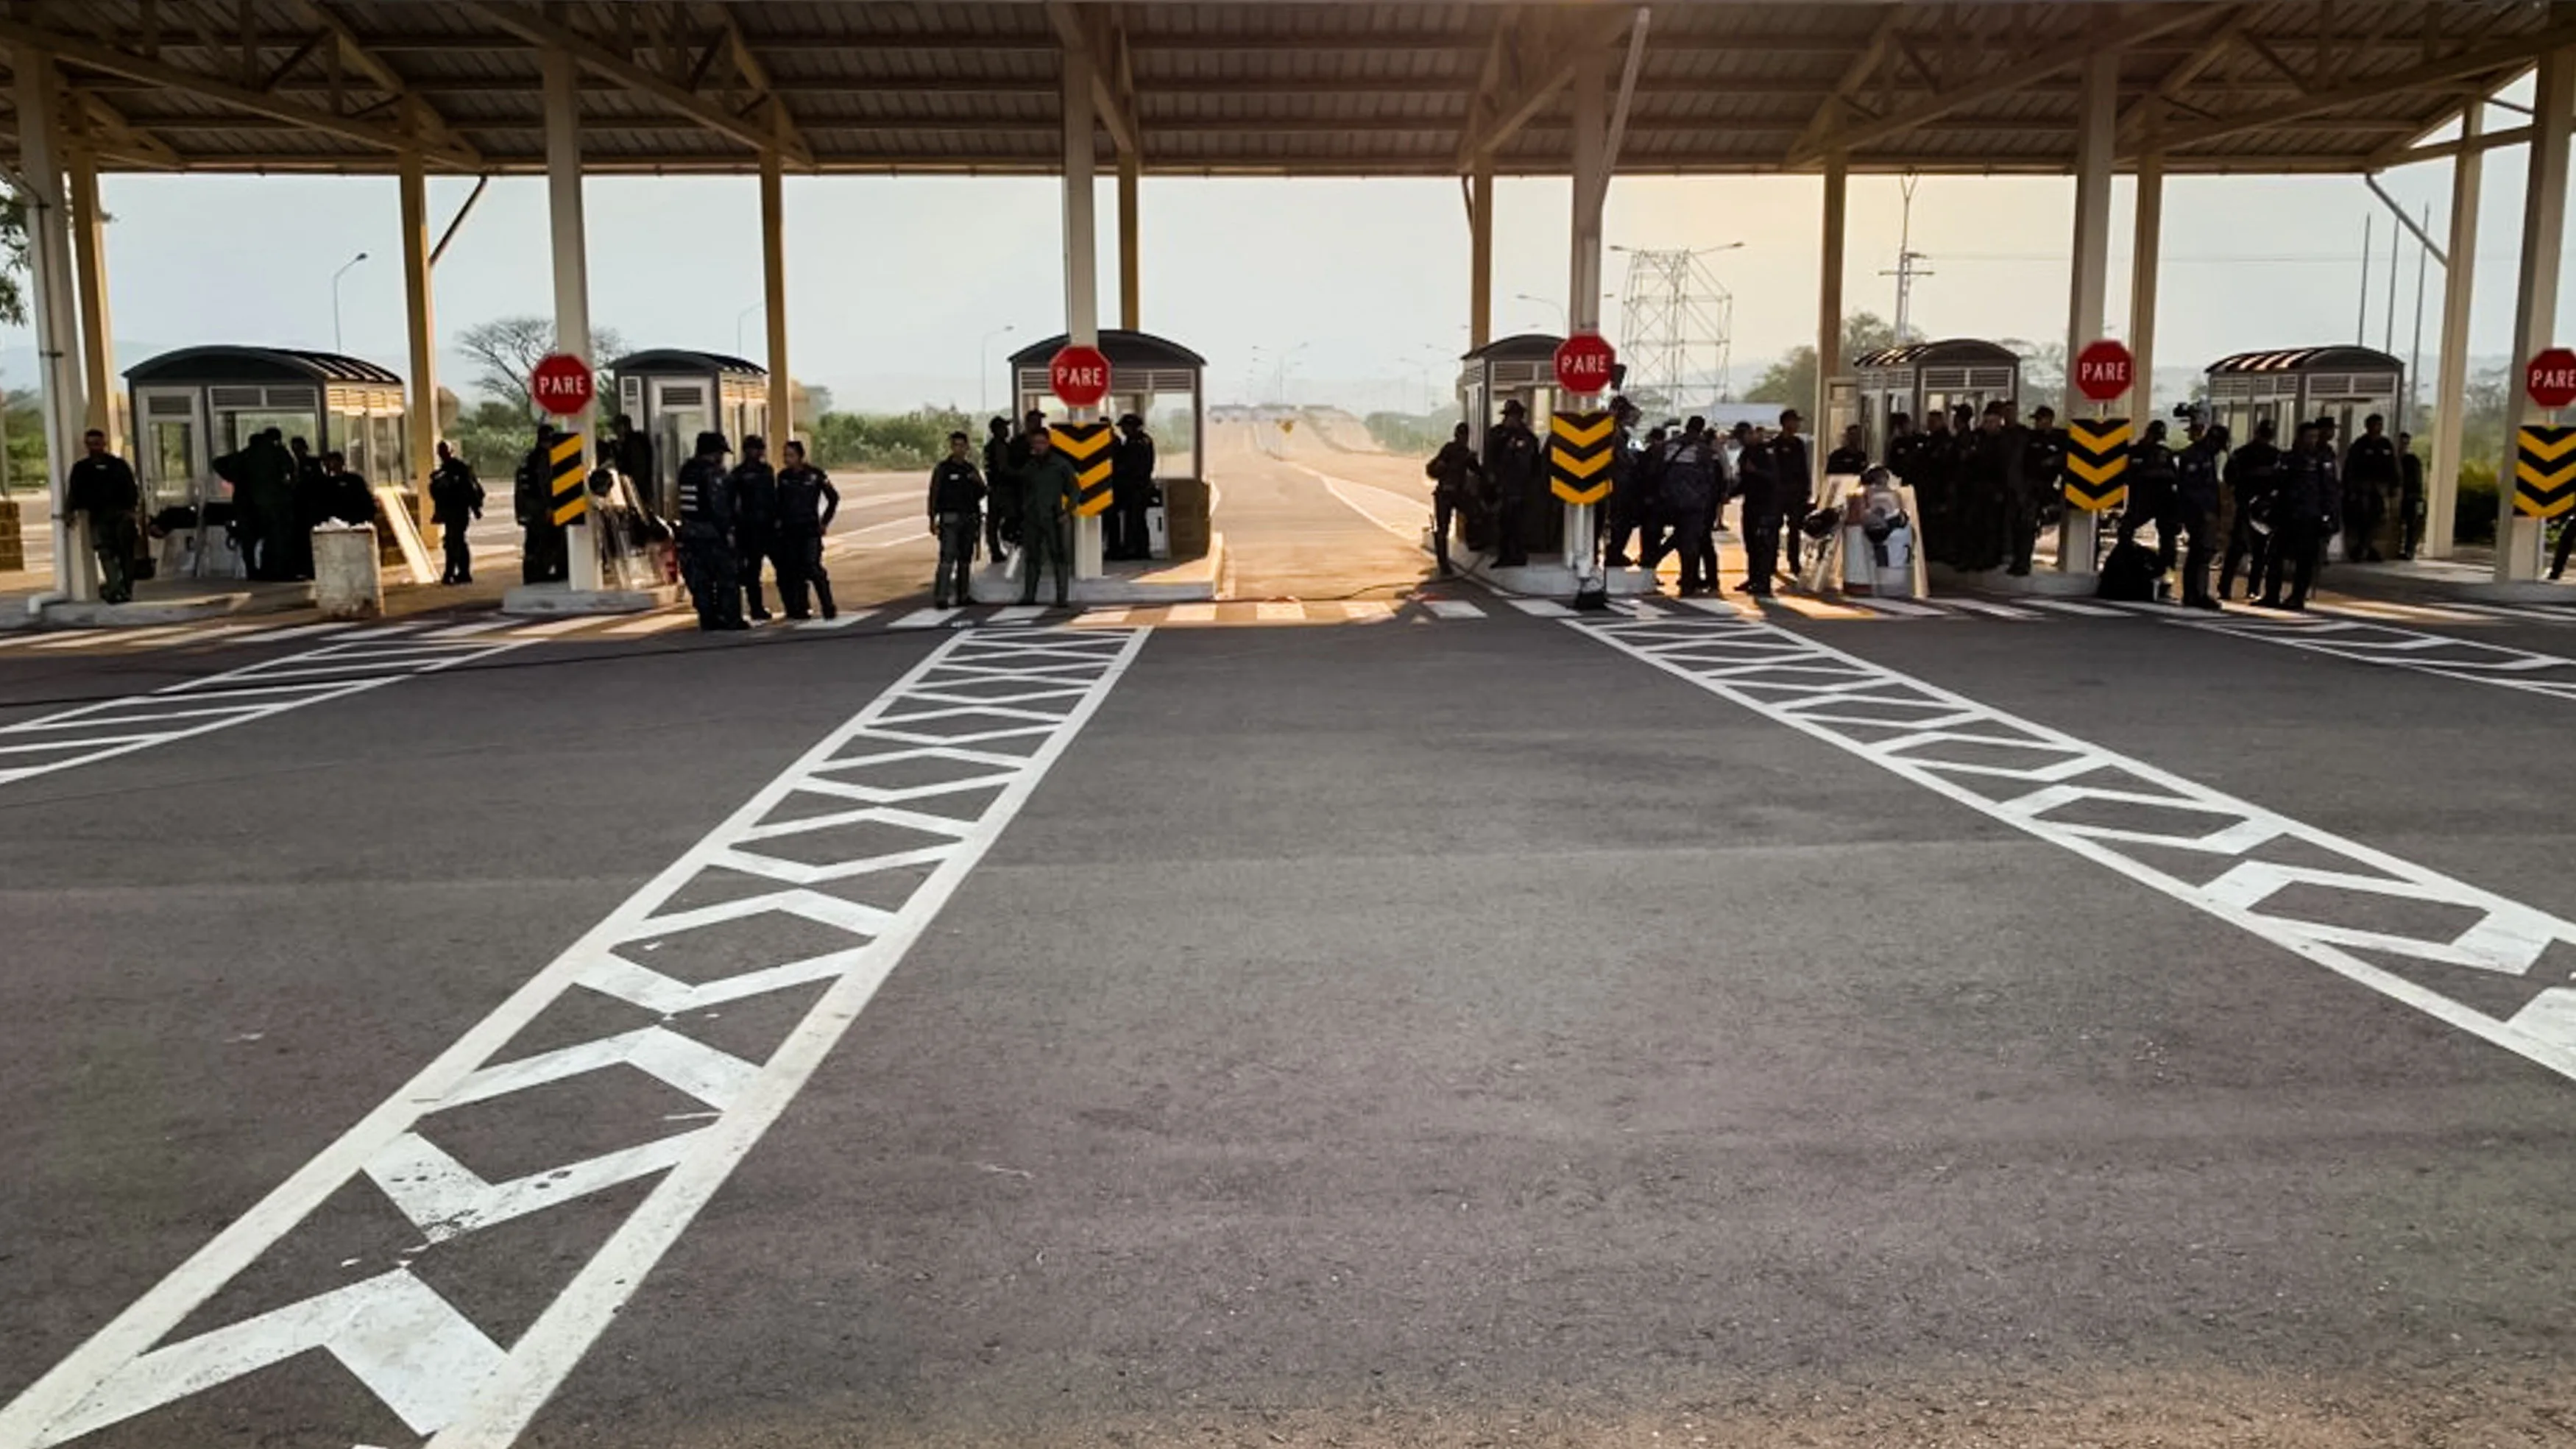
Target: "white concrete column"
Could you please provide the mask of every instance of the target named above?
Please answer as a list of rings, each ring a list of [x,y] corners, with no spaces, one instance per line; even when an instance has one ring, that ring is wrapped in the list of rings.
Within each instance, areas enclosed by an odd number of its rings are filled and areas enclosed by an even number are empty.
[[[2514,427],[2541,421],[2541,412],[2521,387],[2521,369],[2534,354],[2553,343],[2565,231],[2571,116],[2576,110],[2576,46],[2563,46],[2541,54],[2534,83],[2534,108],[2515,321],[2510,420]],[[2544,521],[2520,516],[2512,507],[2515,455],[2510,429],[2499,471],[2499,519],[2494,577],[2498,583],[2539,578]]]
[[[51,498],[56,590],[77,601],[96,600],[96,574],[85,523],[75,523],[65,506],[66,470],[79,455],[86,418],[62,144],[60,83],[51,54],[33,47],[13,47],[21,171],[24,184],[29,248],[29,301],[37,335],[38,375],[46,442],[48,486]]]
[[[1607,55],[1596,51],[1579,62],[1570,86],[1572,144],[1570,270],[1566,317],[1569,334],[1599,331],[1603,250],[1603,213],[1606,201]],[[1564,564],[1580,576],[1588,576],[1592,565],[1595,507],[1565,503],[1562,536]],[[1545,449],[1551,420],[1534,418]],[[1576,401],[1566,396],[1560,406]]]
[[[2434,430],[2426,493],[2427,512],[2423,552],[2434,559],[2454,555],[2458,476],[2462,460],[2462,431],[2466,409],[2467,357],[2482,188],[2483,151],[2465,146],[2454,159],[2437,380],[2433,396]],[[2483,92],[2463,108],[2462,139],[2475,140],[2483,130],[2486,99]]]
[[[784,443],[793,437],[792,380],[788,359],[788,316],[784,262],[783,174],[781,149],[773,145],[761,153],[759,186],[762,233],[765,326],[770,458],[774,461],[782,457]]]
[[[1811,461],[1821,461],[1823,452],[1836,445],[1831,439],[1828,406],[1832,378],[1843,370],[1842,345],[1846,254],[1847,180],[1848,153],[1838,150],[1828,153],[1823,174],[1816,391],[1810,404],[1807,437]]]
[[[1491,156],[1480,152],[1474,160],[1470,183],[1471,208],[1470,225],[1470,350],[1480,349],[1491,342],[1493,221],[1495,198],[1494,174]]]
[[[2099,410],[2075,386],[2074,359],[2084,346],[2104,335],[2106,324],[2111,189],[2116,133],[2120,52],[2107,44],[2090,56],[2083,65],[2079,113],[2066,387],[2060,416],[2071,420]],[[2063,572],[2081,575],[2093,574],[2097,516],[2070,506],[2064,510],[2060,531],[2058,568]]]
[[[414,502],[420,528],[428,535],[432,510],[427,483],[437,464],[435,445],[438,440],[436,351],[424,156],[415,146],[398,153],[398,184],[402,249],[401,270],[405,300],[409,390],[405,418],[409,455],[408,477],[417,491]]]
[[[1093,67],[1087,54],[1069,49],[1063,56],[1062,95],[1064,158],[1063,191],[1064,252],[1066,269],[1066,331],[1071,345],[1098,345],[1096,226],[1095,116],[1092,97]],[[1074,528],[1074,574],[1077,579],[1099,578],[1103,573],[1104,528],[1098,516],[1077,519]]]
[[[570,54],[552,49],[540,52],[544,83],[548,188],[551,227],[556,349],[592,364],[586,276],[586,244],[578,105],[578,65]],[[588,592],[602,587],[596,530],[585,527],[569,539],[569,588]],[[580,432],[590,457],[599,456],[593,412],[560,421],[559,426]]]
[[[1121,326],[1130,331],[1141,330],[1141,270],[1140,199],[1141,157],[1132,151],[1120,154],[1118,166],[1117,206],[1119,235]]]
[[[85,427],[105,432],[111,451],[123,456],[127,448],[119,411],[105,261],[105,214],[101,205],[96,154],[83,133],[69,147],[69,212],[78,294],[85,400]]]
[[[2133,357],[2135,382],[2131,403],[2141,432],[2154,409],[2153,374],[2159,283],[2162,194],[2164,159],[2161,150],[2150,150],[2141,156],[2136,177],[2130,315],[2128,345]]]

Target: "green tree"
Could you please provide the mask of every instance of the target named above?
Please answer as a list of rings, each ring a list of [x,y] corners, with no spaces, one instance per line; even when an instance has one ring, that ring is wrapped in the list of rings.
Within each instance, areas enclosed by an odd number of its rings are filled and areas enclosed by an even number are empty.
[[[524,404],[516,405],[504,401],[486,400],[462,412],[447,439],[491,488],[495,479],[506,483],[514,477],[520,461],[534,441],[534,425]]]
[[[1746,402],[1773,403],[1795,407],[1814,407],[1817,399],[1817,353],[1813,346],[1799,346],[1771,364],[1757,382],[1743,394]],[[1862,312],[1844,318],[1841,351],[1846,361],[1860,354],[1894,345],[1893,327],[1873,313]]]
[[[527,380],[536,362],[556,350],[553,322],[538,317],[520,316],[495,319],[463,329],[454,345],[474,363],[473,386],[484,395],[514,404],[522,416],[528,415],[531,405]],[[594,328],[590,355],[595,359],[614,359],[627,350],[615,329]]]
[[[0,323],[15,327],[28,325],[28,316],[24,286],[21,279],[29,270],[26,216],[23,201],[13,196],[0,201]]]

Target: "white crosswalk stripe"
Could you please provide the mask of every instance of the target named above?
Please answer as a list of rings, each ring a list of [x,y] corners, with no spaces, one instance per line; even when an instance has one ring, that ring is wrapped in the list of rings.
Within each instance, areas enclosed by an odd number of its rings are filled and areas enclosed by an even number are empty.
[[[1422,600],[1426,609],[1436,617],[1444,620],[1479,619],[1486,617],[1486,611],[1475,604],[1462,600],[1440,599]]]
[[[689,611],[665,611],[622,623],[614,624],[602,631],[606,635],[629,637],[645,636],[691,626],[697,622],[694,613]]]
[[[1986,600],[1966,598],[1955,598],[1944,601],[1953,607],[1992,617],[2020,620],[2038,619],[2045,616],[2031,610]]]
[[[2060,613],[2086,617],[2122,617],[2129,611],[2105,605],[2062,599],[2031,597],[2027,602],[2038,608]]]

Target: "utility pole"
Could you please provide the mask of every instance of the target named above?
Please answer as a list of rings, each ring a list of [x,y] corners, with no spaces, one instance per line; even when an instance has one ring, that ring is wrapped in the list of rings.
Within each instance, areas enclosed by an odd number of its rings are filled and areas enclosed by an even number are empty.
[[[1910,247],[1910,219],[1911,203],[1919,178],[1909,173],[1900,182],[1902,199],[1900,245],[1896,268],[1891,271],[1883,270],[1879,275],[1896,277],[1894,339],[1900,346],[1911,341],[1910,306],[1913,281],[1918,277],[1935,275],[1917,265],[1930,259]]]
[[[2362,252],[2362,264],[2358,300],[2355,340],[2356,347],[2366,347],[2367,306],[2373,254],[2372,225],[2374,218],[2366,213]]]

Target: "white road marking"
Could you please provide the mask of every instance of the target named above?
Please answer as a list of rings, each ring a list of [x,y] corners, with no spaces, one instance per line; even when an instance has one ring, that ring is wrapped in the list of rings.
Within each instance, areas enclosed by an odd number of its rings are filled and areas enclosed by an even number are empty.
[[[1420,602],[1436,617],[1443,619],[1469,619],[1486,617],[1485,611],[1476,604],[1464,600],[1428,599]]]
[[[2357,599],[2345,599],[2330,603],[2317,603],[2312,606],[2321,613],[2400,623],[2466,623],[2485,622],[2487,616],[2482,613],[2426,604],[2410,604]]]
[[[695,625],[698,621],[693,611],[683,609],[661,611],[627,622],[613,625],[602,631],[605,635],[631,637],[650,635]]]
[[[1014,626],[1030,623],[1042,617],[1049,611],[1048,606],[1034,605],[1011,605],[996,610],[986,622],[993,625]]]
[[[162,638],[187,631],[192,625],[167,625],[125,630],[97,630],[85,629],[69,631],[34,646],[38,649],[57,650],[90,647],[129,645]]]
[[[1188,603],[1169,606],[1166,612],[1167,621],[1174,624],[1214,624],[1218,618],[1217,606],[1212,603]]]
[[[830,619],[819,618],[798,622],[794,627],[807,630],[837,630],[849,628],[874,615],[875,611],[870,609],[843,610]]]
[[[2027,600],[2033,606],[2045,610],[2086,617],[2123,617],[2127,611],[2100,604],[2053,598],[2032,597]]]
[[[599,615],[577,615],[523,626],[511,630],[508,637],[523,639],[550,638],[593,627],[606,621]]]
[[[2363,955],[2479,973],[2481,999],[2492,997],[2498,978],[2528,980],[2546,952],[2576,943],[2576,924],[2024,719],[1766,624],[1692,620],[1661,624],[1573,624],[1615,648],[2053,845],[2077,854],[2570,1078],[2576,1078],[2576,990],[2534,980],[2518,1011],[2495,1015],[2378,965]],[[2402,901],[2475,918],[2452,934],[2406,935],[2336,911],[2338,895]],[[2186,874],[2177,857],[2195,857],[2221,869]]]
[[[1764,601],[1764,606],[1795,613],[1807,618],[1822,620],[1851,620],[1877,617],[1868,611],[1820,597],[1801,593],[1781,592]]]
[[[1358,622],[1380,622],[1394,617],[1395,610],[1393,604],[1380,600],[1351,600],[1341,603],[1341,612],[1346,619]]]
[[[511,627],[518,622],[514,619],[505,617],[478,621],[432,630],[421,637],[436,639],[464,638]]]
[[[1075,625],[1089,627],[1117,627],[1125,625],[1131,613],[1130,609],[1122,607],[1105,608],[1086,608],[1072,621]]]
[[[1508,600],[1517,609],[1526,614],[1539,617],[1561,618],[1571,616],[1572,610],[1566,606],[1553,600],[1520,598]]]
[[[946,627],[961,611],[934,607],[916,610],[890,621],[887,627],[891,629],[920,629]]]
[[[1843,595],[1842,602],[1869,611],[1901,617],[1945,617],[1947,612],[1939,608],[1907,600],[1869,596]]]
[[[1255,605],[1256,621],[1263,623],[1304,623],[1307,616],[1303,602],[1285,602],[1260,602]]]
[[[1729,618],[1749,618],[1758,619],[1762,617],[1758,605],[1744,595],[1736,594],[1717,597],[1695,597],[1676,601],[1684,607],[1702,613]]]
[[[344,638],[353,640],[360,639],[381,638],[410,633],[421,629],[422,624],[407,622],[363,628],[348,634]]]
[[[408,643],[397,657],[350,652],[347,643],[337,643],[168,686],[160,690],[94,703],[0,728],[0,785],[111,758],[388,685],[410,677],[474,662],[521,646],[505,641],[462,641],[438,645],[425,640]],[[180,719],[189,721],[170,728],[147,727]]]
[[[2533,652],[2376,623],[2232,613],[2224,615],[2174,619],[2175,624],[2284,646],[2343,659],[2407,670],[2576,701],[2576,658]]]
[[[0,1444],[38,1449],[136,1417],[317,1347],[331,1354],[411,1429],[442,1449],[498,1449],[518,1436],[735,1167],[777,1118],[1058,760],[1142,647],[1148,633],[1054,628],[956,634],[629,898],[380,1106],[0,1411]],[[507,1350],[406,1267],[172,1342],[168,1336],[225,1286],[257,1265],[336,1196],[369,1181],[435,1245],[624,1183],[659,1177],[646,1197]],[[485,1118],[520,1091],[611,1067],[641,1070],[715,1110],[707,1125],[509,1182],[490,1183],[435,1145],[441,1112],[476,1103]],[[500,1053],[549,1007],[575,993],[616,997],[651,1012],[674,1014],[818,982],[826,989],[764,1060],[748,1060],[655,1025],[505,1061]],[[836,930],[844,939],[818,955],[777,959],[728,977],[691,983],[637,963],[651,947],[687,929],[746,922]],[[927,845],[812,864],[812,849],[772,855],[767,843],[858,823],[904,831]],[[818,887],[927,865],[931,871],[888,909],[860,905]],[[710,906],[673,907],[708,872],[765,876],[778,888]],[[924,764],[941,770],[936,783],[905,783]],[[798,809],[819,799],[849,806],[816,814]]]
[[[354,627],[347,622],[324,622],[265,630],[239,639],[236,643],[263,643],[344,631]]]
[[[1952,598],[1945,601],[1956,607],[1995,617],[2019,620],[2028,620],[2043,617],[2038,613],[2025,609],[1984,600],[1965,598]]]

